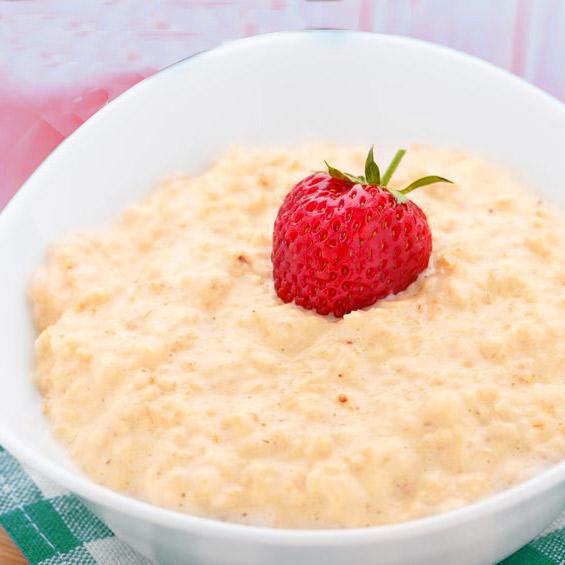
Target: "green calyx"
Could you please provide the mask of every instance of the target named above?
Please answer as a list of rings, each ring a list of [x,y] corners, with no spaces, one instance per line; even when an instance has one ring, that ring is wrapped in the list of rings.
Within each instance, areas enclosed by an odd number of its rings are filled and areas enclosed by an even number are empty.
[[[339,170],[331,166],[325,161],[330,176],[334,178],[355,184],[362,184],[378,186],[389,191],[396,199],[399,205],[408,201],[407,194],[420,187],[440,182],[451,183],[453,182],[441,176],[433,175],[423,177],[411,183],[403,189],[397,190],[387,186],[406,152],[404,149],[399,149],[390,163],[385,172],[381,177],[380,170],[374,159],[374,147],[372,145],[366,159],[364,176],[356,176]]]

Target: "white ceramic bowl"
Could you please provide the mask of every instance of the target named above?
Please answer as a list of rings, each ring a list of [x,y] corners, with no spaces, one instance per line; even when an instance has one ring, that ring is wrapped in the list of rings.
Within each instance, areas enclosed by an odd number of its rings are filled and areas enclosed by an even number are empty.
[[[560,464],[527,482],[488,499],[456,511],[399,525],[336,531],[297,531],[250,527],[194,517],[158,508],[99,486],[77,471],[51,436],[30,377],[34,337],[26,295],[27,280],[42,260],[47,244],[72,230],[105,224],[124,207],[144,195],[159,178],[175,168],[197,172],[235,141],[255,145],[320,140],[339,142],[405,144],[417,141],[460,146],[504,163],[557,201],[565,201],[563,162],[565,146],[565,110],[560,103],[518,79],[480,61],[446,49],[405,38],[349,32],[317,31],[268,35],[238,41],[181,62],[140,83],[99,112],[66,141],[39,168],[0,216],[0,442],[23,462],[81,497],[116,533],[142,553],[162,563],[185,563],[258,565],[379,563],[384,564],[490,563],[518,549],[553,519],[565,505],[565,464]]]

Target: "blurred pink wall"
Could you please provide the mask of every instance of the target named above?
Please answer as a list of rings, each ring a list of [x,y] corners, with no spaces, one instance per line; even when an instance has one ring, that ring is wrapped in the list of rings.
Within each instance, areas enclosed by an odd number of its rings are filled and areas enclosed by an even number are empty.
[[[272,31],[318,27],[356,29],[413,36],[453,47],[485,59],[524,77],[560,99],[565,101],[565,0],[272,0],[110,0],[80,3],[75,0],[12,1],[0,0],[0,209],[51,150],[99,108],[133,84],[159,69],[191,54],[230,39]]]

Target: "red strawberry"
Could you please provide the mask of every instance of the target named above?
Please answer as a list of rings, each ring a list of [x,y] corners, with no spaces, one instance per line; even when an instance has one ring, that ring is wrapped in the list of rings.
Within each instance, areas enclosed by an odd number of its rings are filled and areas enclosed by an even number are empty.
[[[416,188],[438,182],[452,182],[439,176],[427,176],[416,181],[399,191],[386,187],[406,151],[399,150],[382,178],[371,149],[367,157],[364,177],[357,177],[340,171],[327,164],[328,172],[315,173],[301,180],[286,197],[278,213],[274,227],[272,258],[275,289],[279,297],[285,302],[292,302],[323,315],[330,314],[340,317],[354,310],[367,307],[390,294],[395,294],[407,288],[428,265],[432,247],[432,237],[424,211],[404,196]]]

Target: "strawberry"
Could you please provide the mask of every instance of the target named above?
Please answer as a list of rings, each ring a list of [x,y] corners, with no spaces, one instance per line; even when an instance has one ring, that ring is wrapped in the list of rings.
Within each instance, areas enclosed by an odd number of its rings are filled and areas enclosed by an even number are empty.
[[[402,190],[394,190],[387,185],[406,151],[399,150],[382,177],[371,147],[366,160],[364,176],[354,176],[332,167],[326,162],[328,172],[316,172],[299,181],[286,197],[278,213],[274,226],[272,257],[275,291],[284,302],[291,302],[324,315],[331,314],[339,318],[352,311],[370,306],[384,297],[403,291],[427,268],[432,248],[432,236],[425,214],[415,203],[407,199],[406,195],[416,188],[438,182],[452,182],[440,176],[427,176],[413,182]]]

